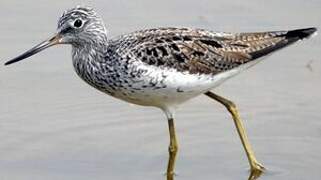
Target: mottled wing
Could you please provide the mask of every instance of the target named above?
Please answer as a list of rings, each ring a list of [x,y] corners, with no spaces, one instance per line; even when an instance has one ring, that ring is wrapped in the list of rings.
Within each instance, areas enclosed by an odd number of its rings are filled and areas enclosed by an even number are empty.
[[[179,71],[188,71],[189,73],[210,74],[215,74],[235,68],[241,65],[254,60],[286,46],[294,42],[307,37],[317,30],[315,28],[287,31],[281,31],[254,33],[242,33],[238,34],[218,33],[198,29],[176,28],[165,28],[161,29],[153,29],[137,32],[132,34],[133,40],[132,46],[127,48],[126,53],[147,64],[162,67],[174,68]]]

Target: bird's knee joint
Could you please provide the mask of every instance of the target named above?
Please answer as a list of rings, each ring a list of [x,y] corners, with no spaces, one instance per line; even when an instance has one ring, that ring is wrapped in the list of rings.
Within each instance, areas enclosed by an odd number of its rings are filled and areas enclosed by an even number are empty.
[[[174,145],[170,145],[172,146],[169,146],[169,152],[172,153],[176,153],[178,150],[178,146]]]
[[[229,101],[228,100],[227,105],[228,110],[233,111],[231,112],[236,112],[237,110],[236,104],[231,101]]]

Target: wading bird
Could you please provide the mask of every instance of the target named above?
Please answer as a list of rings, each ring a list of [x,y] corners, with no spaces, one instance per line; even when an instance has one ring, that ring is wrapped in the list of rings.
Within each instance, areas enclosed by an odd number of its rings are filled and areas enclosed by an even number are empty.
[[[169,156],[167,171],[167,180],[173,180],[175,162],[178,146],[174,125],[174,113],[177,107],[190,99],[203,94],[223,104],[231,114],[247,156],[251,170],[249,179],[256,179],[263,172],[264,168],[257,160],[248,140],[245,130],[235,104],[231,101],[210,91],[229,78],[256,64],[265,56],[275,51],[308,37],[316,32],[316,28],[310,28],[285,31],[278,31],[234,34],[230,33],[216,32],[201,29],[181,28],[159,28],[142,30],[111,39],[107,38],[107,32],[102,19],[92,8],[78,6],[66,11],[59,20],[56,34],[52,37],[19,56],[9,61],[5,65],[11,64],[29,57],[49,47],[59,44],[70,44],[72,48],[72,60],[75,71],[85,82],[102,92],[122,100],[132,103],[145,106],[153,106],[161,109],[167,116],[170,137]]]

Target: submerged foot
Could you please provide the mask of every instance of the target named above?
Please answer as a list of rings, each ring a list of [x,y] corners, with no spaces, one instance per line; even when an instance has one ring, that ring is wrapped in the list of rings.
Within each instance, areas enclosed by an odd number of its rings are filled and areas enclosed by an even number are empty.
[[[178,175],[174,172],[167,172],[163,174],[167,177],[167,180],[174,180],[174,176],[175,177]]]
[[[259,178],[263,173],[265,170],[265,168],[260,164],[256,162],[255,163],[254,162],[252,166],[251,164],[251,170],[250,175],[248,179],[249,180],[255,180]]]

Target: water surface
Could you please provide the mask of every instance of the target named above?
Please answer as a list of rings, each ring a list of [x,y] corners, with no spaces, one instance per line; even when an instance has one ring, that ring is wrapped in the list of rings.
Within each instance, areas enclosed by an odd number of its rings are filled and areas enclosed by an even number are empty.
[[[163,180],[167,159],[168,132],[165,117],[158,109],[130,105],[96,91],[80,80],[74,72],[71,64],[70,47],[62,46],[49,49],[25,61],[8,67],[0,66],[0,180],[72,180],[102,179],[127,180]],[[269,170],[261,179],[294,179],[321,179],[321,58],[321,35],[311,40],[300,43],[275,54],[251,69],[226,82],[214,91],[236,102],[247,127],[250,139],[258,158]],[[92,5],[103,16],[109,31],[109,35],[113,36],[144,28],[164,26],[179,26],[196,27],[230,32],[277,30],[313,26],[321,27],[321,4],[319,0],[305,1],[301,0],[269,1],[264,2],[252,0],[234,1],[212,0],[190,1],[111,0],[105,1],[101,0],[93,2],[82,1],[82,4]],[[248,164],[230,116],[222,106],[204,96],[200,96],[183,105],[177,114],[176,122],[180,148],[177,166],[178,180],[205,180],[222,179],[226,180],[245,179],[248,175]],[[2,0],[0,13],[1,21],[0,49],[1,63],[48,37],[55,32],[57,19],[65,9],[77,5],[79,1],[14,1]]]

